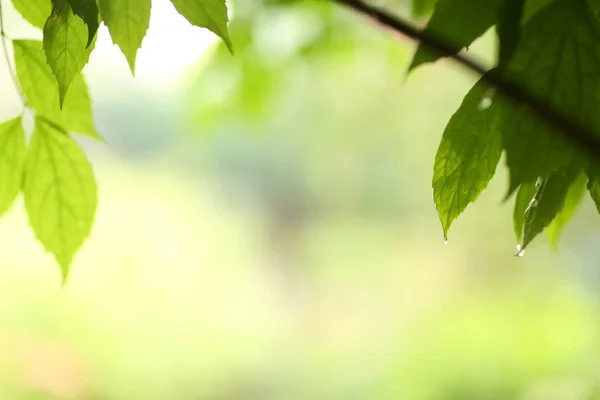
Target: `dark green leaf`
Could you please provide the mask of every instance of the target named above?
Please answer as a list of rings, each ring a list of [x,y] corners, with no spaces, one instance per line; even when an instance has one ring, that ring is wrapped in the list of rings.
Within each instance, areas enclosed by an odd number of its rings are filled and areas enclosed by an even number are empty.
[[[546,228],[563,208],[565,204],[565,200],[570,188],[580,172],[583,171],[577,165],[573,165],[565,170],[552,173],[546,179],[541,179],[536,191],[535,195],[524,214],[523,234],[521,248],[523,250],[529,245],[534,238]]]
[[[222,38],[231,52],[233,52],[232,44],[229,35],[227,27],[228,18],[225,0],[170,0],[178,12],[188,20],[193,25],[208,29]]]
[[[476,39],[488,30],[496,22],[500,0],[438,0],[434,13],[426,28],[426,32],[441,38],[452,44],[455,50],[453,54],[459,52],[462,48],[467,47]],[[452,55],[439,53],[420,44],[409,69],[413,69],[422,64],[435,61],[442,57]]]
[[[415,18],[421,18],[433,12],[435,5],[437,0],[412,0],[412,16]]]
[[[522,22],[526,22],[534,15],[539,11],[555,0],[526,0],[524,9],[523,14]]]
[[[591,197],[594,202],[599,213],[600,213],[600,166],[596,165],[592,165],[586,170],[586,174],[589,180],[587,186],[589,192]]]
[[[500,7],[500,13],[497,25],[497,31],[499,42],[499,49],[498,62],[499,66],[504,66],[512,56],[517,46],[521,21],[524,8],[525,0],[504,0]]]
[[[86,45],[87,30],[82,20],[74,15],[71,9],[67,4],[61,7],[54,9],[52,14],[48,18],[44,27],[44,32],[43,45],[46,56],[46,60],[58,82],[59,96],[59,104],[62,107],[67,91],[75,78],[81,71],[88,61],[90,54],[93,49],[94,40],[90,46]]]
[[[566,196],[563,209],[557,214],[545,231],[549,241],[554,248],[557,249],[558,240],[565,227],[575,214],[579,206],[585,190],[587,179],[584,173],[580,173],[569,189]]]
[[[67,0],[74,14],[81,18],[88,28],[88,38],[86,46],[87,48],[90,45],[99,27],[99,13],[98,6],[95,0]]]
[[[600,27],[584,2],[568,0],[558,0],[537,13],[521,30],[521,39],[514,55],[507,68],[508,72],[534,94],[541,97],[558,109],[594,130],[600,128],[598,94],[600,90],[600,41]],[[523,182],[534,181],[540,176],[547,176],[555,171],[563,170],[572,164],[573,160],[581,160],[581,154],[550,126],[532,115],[526,106],[514,104],[502,101],[499,122],[503,135],[504,146],[510,175],[509,195]]]
[[[21,188],[26,149],[24,131],[22,125],[21,116],[0,124],[0,215],[7,211],[14,201],[18,194]]]
[[[516,197],[513,215],[513,224],[515,235],[519,244],[522,242],[523,234],[525,212],[536,194],[537,188],[535,182],[525,182],[520,185]]]
[[[12,0],[14,8],[23,16],[23,18],[34,26],[43,29],[45,23],[52,10],[52,5],[51,0]]]
[[[97,139],[101,139],[94,126],[91,103],[86,83],[81,73],[76,76],[65,98],[62,110],[59,105],[59,100],[56,94],[57,84],[50,68],[45,61],[45,56],[42,47],[42,42],[33,40],[14,40],[14,47],[16,70],[20,85],[29,105],[35,109],[36,113],[52,121],[66,130],[86,135]]]
[[[452,222],[464,211],[468,204],[476,200],[480,194],[487,186],[494,174],[502,152],[502,143],[500,134],[495,129],[496,116],[493,93],[483,80],[480,80],[465,97],[460,107],[450,120],[444,132],[435,160],[433,181],[434,199],[446,238]]]
[[[588,0],[588,3],[593,13],[596,17],[596,18],[600,17],[600,0]]]
[[[81,149],[72,138],[36,118],[35,127],[26,159],[23,190],[26,210],[32,227],[38,239],[46,250],[54,254],[62,269],[64,279],[66,279],[72,258],[90,233],[97,206],[97,198],[96,185],[92,169]]]
[[[126,58],[130,67],[132,73],[134,75],[136,55],[148,30],[151,10],[151,0],[99,0],[99,4],[103,19],[110,32],[114,44],[117,44]]]

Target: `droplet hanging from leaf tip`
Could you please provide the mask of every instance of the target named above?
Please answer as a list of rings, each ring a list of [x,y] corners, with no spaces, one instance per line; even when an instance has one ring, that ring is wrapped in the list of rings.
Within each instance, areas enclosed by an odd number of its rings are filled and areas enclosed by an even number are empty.
[[[444,246],[448,246],[448,240],[446,239],[444,239]]]
[[[516,256],[519,257],[523,257],[525,254],[525,249],[522,248],[521,244],[517,244],[516,249],[517,247],[517,251]]]

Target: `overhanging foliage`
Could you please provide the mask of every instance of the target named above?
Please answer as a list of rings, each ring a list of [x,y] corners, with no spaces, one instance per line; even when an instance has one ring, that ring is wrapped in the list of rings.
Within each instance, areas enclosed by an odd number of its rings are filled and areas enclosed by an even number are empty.
[[[600,0],[412,0],[413,16],[432,15],[423,32],[411,27],[390,13],[381,12],[361,0],[335,0],[339,4],[355,9],[400,32],[421,40],[409,70],[446,57],[454,58],[482,74],[446,127],[434,162],[433,195],[446,239],[453,221],[483,192],[494,175],[501,155],[505,153],[510,179],[506,197],[515,196],[514,224],[519,250],[523,250],[543,231],[555,245],[561,231],[576,211],[586,189],[600,210],[600,165],[594,151],[600,149],[600,89]],[[118,45],[134,75],[136,55],[148,30],[152,0],[12,0],[14,6],[29,23],[43,30],[43,41],[9,39],[5,32],[0,8],[1,33],[5,51],[12,40],[15,63],[11,71],[26,110],[35,113],[35,126],[28,145],[20,116],[0,124],[0,215],[6,211],[19,193],[23,194],[30,223],[39,241],[55,256],[66,278],[72,259],[91,232],[97,204],[96,185],[91,165],[70,134],[76,133],[102,140],[93,123],[91,102],[82,72],[93,51],[99,26],[105,23],[114,43]],[[227,8],[224,0],[171,0],[176,10],[191,24],[211,30],[222,39],[225,47],[233,54],[235,45],[229,37]],[[497,64],[490,72],[469,61],[459,52],[491,28],[495,28],[499,39]]]

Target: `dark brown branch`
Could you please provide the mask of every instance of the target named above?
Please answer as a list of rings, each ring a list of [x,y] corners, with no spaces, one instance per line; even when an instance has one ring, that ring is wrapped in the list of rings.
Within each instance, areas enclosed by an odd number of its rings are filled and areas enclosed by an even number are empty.
[[[505,75],[498,73],[490,72],[483,66],[471,59],[455,52],[455,47],[440,38],[413,26],[409,23],[381,8],[368,4],[362,0],[331,0],[350,8],[361,14],[368,16],[385,26],[412,39],[433,50],[449,57],[469,70],[475,73],[511,100],[525,105],[542,120],[558,129],[553,130],[591,156],[596,160],[600,161],[600,139],[596,137],[597,132],[589,129],[568,117],[560,111],[549,105],[544,101],[526,90],[520,85]]]

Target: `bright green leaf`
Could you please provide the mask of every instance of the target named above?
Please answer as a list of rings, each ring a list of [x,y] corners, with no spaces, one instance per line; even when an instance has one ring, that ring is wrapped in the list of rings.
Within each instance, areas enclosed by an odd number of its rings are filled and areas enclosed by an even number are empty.
[[[135,62],[138,49],[140,48],[149,26],[151,7],[151,0],[99,0],[100,8],[104,22],[108,28],[112,38],[113,43],[118,45],[127,60],[133,75],[135,70]]]
[[[442,38],[454,47],[454,54],[467,47],[476,39],[488,30],[496,22],[500,0],[438,0],[432,17],[425,30],[429,34]],[[438,52],[420,45],[414,57],[409,70],[413,69],[422,64],[435,61],[442,57],[451,55]]]
[[[22,15],[24,19],[34,26],[43,29],[46,21],[52,10],[52,5],[51,0],[12,0],[13,5],[18,12]]]
[[[50,68],[46,63],[41,41],[32,40],[14,40],[14,47],[16,70],[20,85],[29,105],[33,107],[37,113],[61,126],[66,130],[75,132],[95,138],[101,139],[94,126],[91,102],[85,80],[81,74],[76,76],[65,98],[62,110],[59,105],[59,100],[56,94],[57,84]]]
[[[86,45],[86,47],[90,45],[99,27],[99,13],[98,6],[95,0],[67,0],[74,14],[81,18],[88,28],[88,39]]]
[[[81,71],[89,59],[90,54],[93,49],[94,40],[90,46],[87,46],[87,31],[84,22],[79,18],[74,15],[71,9],[67,4],[60,8],[55,8],[53,12],[47,20],[44,29],[43,47],[46,55],[46,60],[58,82],[59,96],[59,104],[62,107],[67,91],[75,78]]]
[[[579,206],[585,190],[587,179],[584,173],[580,173],[578,177],[568,190],[565,200],[563,208],[555,217],[545,231],[549,241],[556,250],[560,235],[566,226],[575,214]]]
[[[498,66],[503,66],[507,63],[513,54],[517,46],[521,22],[526,0],[504,0],[500,7],[500,12],[497,24],[497,31],[499,42]]]
[[[513,225],[516,238],[518,243],[522,243],[525,212],[536,194],[537,188],[535,182],[525,182],[520,185],[517,194],[513,214]]]
[[[59,131],[42,121],[36,119],[35,127],[26,159],[23,190],[26,210],[33,230],[45,249],[53,254],[61,266],[65,280],[73,257],[90,233],[97,206],[97,193],[95,180],[92,169],[82,150],[71,137]]]
[[[434,199],[446,238],[451,224],[465,209],[469,203],[474,202],[486,187],[493,176],[502,152],[502,143],[500,134],[495,130],[496,114],[493,99],[493,94],[483,80],[480,80],[465,97],[460,107],[450,120],[444,132],[435,160],[433,181]]]
[[[598,95],[600,88],[600,27],[584,2],[568,0],[557,0],[538,12],[522,29],[519,45],[506,70],[535,95],[539,96],[558,109],[594,130],[600,128]],[[510,176],[509,195],[521,184],[566,168],[575,160],[581,159],[581,155],[562,136],[536,117],[523,105],[516,105],[507,101],[502,103],[499,122],[502,133]]]
[[[546,178],[541,180],[538,186],[534,197],[524,213],[523,235],[522,238],[521,249],[524,250],[538,234],[542,232],[554,219],[557,215],[564,207],[566,198],[570,188],[577,177],[581,170],[576,164],[564,170],[553,173]]]
[[[26,149],[25,140],[25,136],[20,116],[0,124],[0,215],[7,211],[17,196],[21,188]]]
[[[227,27],[228,18],[225,0],[170,0],[178,12],[188,20],[193,25],[200,27],[206,28],[221,37],[231,52],[233,52],[232,44],[229,35]]]

